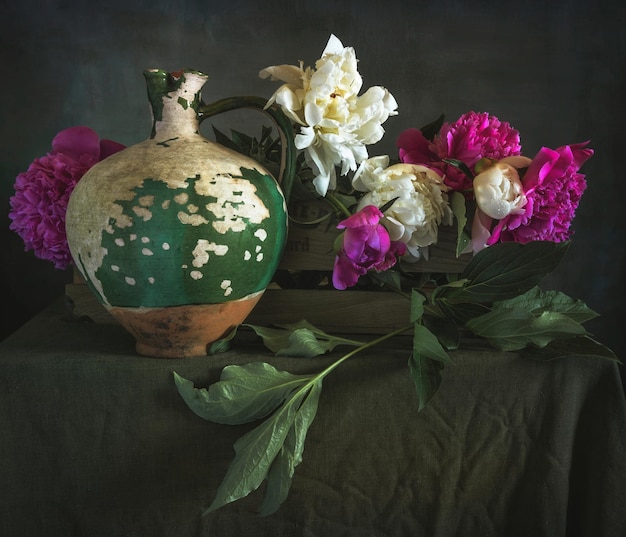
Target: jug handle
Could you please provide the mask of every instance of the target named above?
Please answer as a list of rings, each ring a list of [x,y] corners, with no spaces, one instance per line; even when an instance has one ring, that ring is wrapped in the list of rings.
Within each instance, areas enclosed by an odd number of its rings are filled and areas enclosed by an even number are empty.
[[[277,180],[280,185],[286,200],[288,203],[296,171],[296,165],[297,151],[292,123],[276,104],[266,108],[267,100],[259,97],[251,96],[236,96],[222,99],[209,104],[201,103],[197,112],[200,123],[209,117],[225,112],[243,108],[249,108],[263,112],[271,119],[280,136],[281,144],[281,161],[279,175]]]

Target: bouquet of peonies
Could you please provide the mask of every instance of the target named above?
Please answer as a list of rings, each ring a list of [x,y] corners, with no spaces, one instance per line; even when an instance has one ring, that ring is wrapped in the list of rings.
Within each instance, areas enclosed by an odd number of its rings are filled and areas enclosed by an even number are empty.
[[[428,246],[438,243],[438,227],[458,222],[457,254],[479,251],[499,242],[528,243],[534,241],[566,242],[571,236],[570,226],[586,184],[579,167],[594,153],[585,142],[553,149],[542,148],[533,160],[521,155],[520,133],[509,124],[487,113],[468,112],[453,123],[444,123],[443,117],[421,129],[407,129],[397,138],[398,156],[393,159],[386,155],[369,157],[367,146],[380,141],[384,133],[382,125],[390,116],[397,115],[397,103],[387,89],[375,85],[359,96],[362,86],[354,48],[343,46],[337,37],[331,36],[315,68],[289,65],[273,66],[262,70],[259,76],[284,82],[269,99],[268,107],[275,103],[296,126],[295,144],[302,152],[304,164],[299,183],[311,183],[313,194],[325,199],[345,217],[336,227],[346,230],[338,245],[332,281],[337,290],[353,287],[362,275],[389,270],[397,261],[414,262],[428,257]],[[339,185],[337,175],[345,180]]]
[[[613,352],[591,338],[581,324],[597,315],[579,300],[538,287],[542,278],[556,268],[568,249],[573,217],[587,184],[580,168],[593,154],[587,142],[540,150],[533,158],[523,157],[519,131],[488,113],[468,112],[450,124],[442,117],[420,129],[407,129],[397,138],[398,156],[369,156],[367,146],[382,140],[385,120],[397,114],[397,102],[388,90],[377,85],[363,92],[355,52],[332,34],[315,68],[282,64],[260,70],[260,77],[284,82],[266,103],[293,123],[299,159],[291,198],[326,201],[341,233],[335,243],[332,283],[339,290],[350,288],[366,277],[405,296],[411,304],[406,326],[370,341],[359,342],[324,333],[304,320],[282,327],[250,326],[273,352],[284,355],[314,357],[344,345],[356,347],[318,374],[295,376],[262,362],[224,368],[220,381],[204,389],[174,373],[177,389],[190,408],[204,419],[233,425],[265,419],[236,443],[236,456],[206,513],[245,496],[268,481],[261,513],[273,513],[286,498],[295,467],[301,461],[306,434],[315,416],[324,378],[345,360],[396,335],[412,330],[413,342],[407,366],[416,388],[416,407],[421,410],[438,391],[443,366],[452,362],[449,352],[459,347],[462,335],[468,333],[497,348],[547,360],[561,356],[584,355],[617,360]],[[35,160],[27,172],[18,176],[11,202],[11,227],[22,236],[27,248],[63,269],[71,262],[64,231],[64,213],[72,188],[90,166],[123,146],[102,140],[90,129],[76,126],[57,135],[50,155]],[[471,253],[471,259],[461,275],[434,275],[418,279],[402,267],[429,257],[429,246],[436,244],[442,225],[457,228],[456,255]],[[216,131],[218,141],[252,155],[269,168],[277,162],[276,142],[265,131],[259,142],[239,133],[231,139]],[[213,347],[222,351],[235,333]]]

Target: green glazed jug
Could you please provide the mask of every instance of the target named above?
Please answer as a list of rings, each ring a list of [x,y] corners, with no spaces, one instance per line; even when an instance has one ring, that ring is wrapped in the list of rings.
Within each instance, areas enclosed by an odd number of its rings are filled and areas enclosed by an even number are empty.
[[[152,114],[152,130],[148,139],[114,154],[91,168],[77,184],[69,200],[66,217],[67,239],[75,265],[99,301],[135,338],[137,353],[147,356],[176,358],[206,355],[211,344],[224,337],[245,319],[262,296],[280,262],[287,236],[287,216],[286,197],[295,164],[295,151],[290,123],[277,108],[264,109],[265,101],[254,97],[234,97],[206,105],[200,95],[208,75],[189,69],[174,73],[153,69],[144,71]],[[268,114],[278,129],[282,142],[282,188],[270,173],[256,161],[206,138],[200,132],[200,122],[213,115],[241,107],[255,108]]]

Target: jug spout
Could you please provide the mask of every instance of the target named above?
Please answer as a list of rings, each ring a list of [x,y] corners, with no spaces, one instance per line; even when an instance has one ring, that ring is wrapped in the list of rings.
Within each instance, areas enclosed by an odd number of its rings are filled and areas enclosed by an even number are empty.
[[[161,69],[149,69],[144,71],[152,116],[152,127],[150,139],[158,138],[165,139],[175,134],[199,134],[199,116],[198,112],[201,102],[201,90],[209,76],[197,70],[185,69],[171,73]]]

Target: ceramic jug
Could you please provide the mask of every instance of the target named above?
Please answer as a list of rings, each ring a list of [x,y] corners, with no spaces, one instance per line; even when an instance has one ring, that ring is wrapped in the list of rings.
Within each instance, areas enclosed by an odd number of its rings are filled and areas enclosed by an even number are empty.
[[[136,350],[140,355],[173,358],[206,355],[209,346],[243,322],[263,294],[279,264],[287,236],[286,195],[295,164],[295,151],[290,124],[277,108],[266,109],[264,100],[252,97],[234,97],[206,105],[202,100],[201,91],[208,76],[190,68],[173,74],[157,68],[144,72],[152,115],[152,128],[148,139],[114,154],[91,168],[77,184],[69,200],[66,217],[66,230],[69,247],[76,267],[100,302],[136,338]],[[256,108],[268,114],[278,128],[282,142],[282,179],[284,191],[270,172],[254,160],[204,137],[200,131],[200,123],[209,116],[240,107]]]

